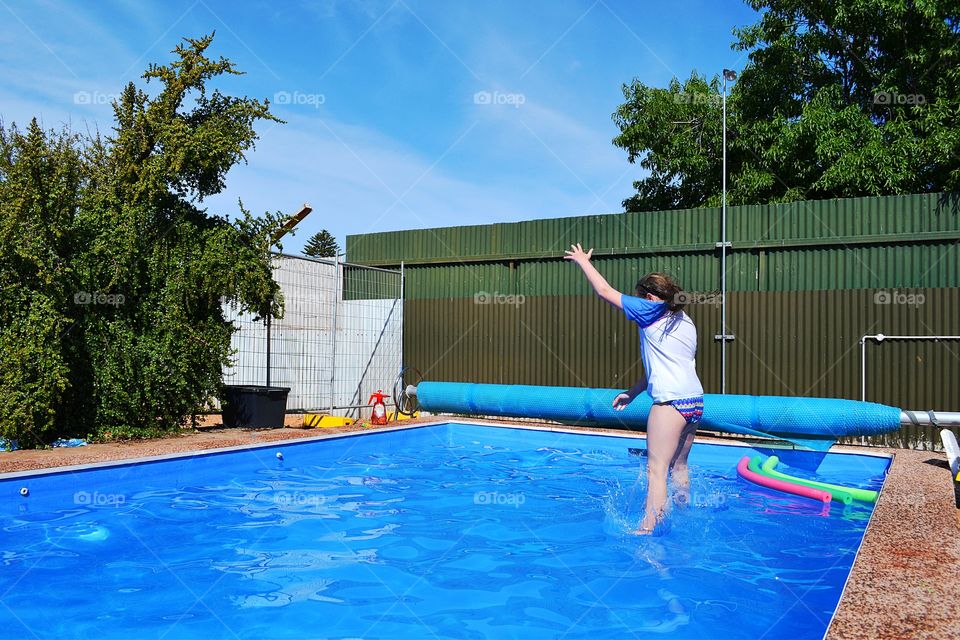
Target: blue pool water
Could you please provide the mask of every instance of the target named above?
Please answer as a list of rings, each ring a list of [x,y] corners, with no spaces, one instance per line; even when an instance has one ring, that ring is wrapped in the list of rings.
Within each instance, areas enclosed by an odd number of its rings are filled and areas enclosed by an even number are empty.
[[[0,559],[0,635],[7,637],[68,638],[626,638],[656,635],[672,638],[821,638],[830,622],[871,513],[871,505],[825,505],[755,487],[736,477],[735,464],[748,449],[697,443],[691,453],[691,505],[674,511],[662,537],[631,536],[642,510],[644,458],[628,450],[645,446],[640,439],[453,424],[66,473],[0,479]],[[817,474],[828,482],[880,489],[890,461],[885,458],[829,454]]]

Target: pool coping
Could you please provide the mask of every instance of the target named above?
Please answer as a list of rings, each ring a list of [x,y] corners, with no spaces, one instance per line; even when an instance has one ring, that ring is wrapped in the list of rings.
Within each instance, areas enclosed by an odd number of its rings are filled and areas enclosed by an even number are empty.
[[[646,432],[621,430],[614,432],[578,427],[509,423],[493,420],[450,418],[437,416],[420,421],[354,431],[346,431],[306,437],[302,437],[189,451],[119,459],[75,465],[69,465],[0,473],[0,480],[24,478],[113,467],[127,466],[187,458],[195,458],[241,451],[274,447],[290,444],[299,444],[373,434],[415,429],[446,424],[460,424],[510,429],[519,429],[570,434],[601,433],[605,436],[629,439],[646,439]],[[831,449],[829,454],[881,457],[893,460],[895,453],[860,452],[841,448],[836,450]],[[706,441],[718,446],[753,448],[745,443],[712,440],[708,437],[699,437],[701,442]]]
[[[408,425],[332,433],[314,436],[293,438],[221,447],[130,458],[124,458],[74,465],[59,466],[0,473],[0,480],[35,477],[54,474],[133,465],[172,460],[203,457],[233,452],[267,448],[291,444],[299,444],[378,433],[397,431],[431,425],[429,423],[423,424],[417,423]]]
[[[960,533],[952,481],[942,452],[846,445],[830,452],[885,457],[892,460],[872,514],[825,636],[829,640],[858,640],[862,638],[927,638],[960,637],[960,616],[955,614],[951,603],[960,602],[960,577],[954,567],[960,566]],[[337,427],[318,434],[298,429],[208,429],[169,438],[75,448],[16,451],[0,455],[0,469],[14,469],[0,475],[6,479],[215,454],[295,443],[313,442],[448,423],[473,424],[509,428],[574,433],[591,433],[626,438],[646,438],[644,432],[511,419],[471,418],[452,415],[430,415],[378,428]],[[751,449],[751,444],[705,433],[697,436],[698,441]],[[124,457],[132,451],[161,450],[159,455]],[[93,460],[86,464],[57,465],[62,460]]]

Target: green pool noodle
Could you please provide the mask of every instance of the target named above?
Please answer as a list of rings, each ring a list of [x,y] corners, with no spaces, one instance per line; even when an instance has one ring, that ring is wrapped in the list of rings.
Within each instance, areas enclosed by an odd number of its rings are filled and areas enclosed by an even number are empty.
[[[805,480],[791,476],[772,470],[772,464],[770,469],[767,465],[771,459],[775,459],[774,466],[778,460],[775,456],[771,456],[762,466],[760,462],[760,458],[755,456],[751,458],[749,468],[756,473],[771,478],[786,482],[818,489],[830,493],[833,499],[846,505],[851,504],[855,498],[844,488]]]
[[[760,456],[754,456],[749,459],[748,469],[756,474],[784,482],[813,488],[830,493],[833,499],[848,504],[852,503],[853,499],[851,495],[841,488],[837,487],[830,488],[822,486],[813,486],[797,478],[776,472],[770,472],[765,470],[761,465]]]
[[[875,503],[878,497],[877,491],[841,486],[799,478],[782,473],[773,469],[779,462],[778,456],[771,456],[760,466],[760,473],[775,478],[829,491],[835,499],[841,500],[848,505],[850,500],[844,499],[844,495],[851,499],[871,503]]]
[[[816,483],[784,474],[765,468],[761,465],[759,457],[752,457],[750,468],[759,474],[769,478],[780,480],[786,482],[809,487],[828,492],[835,501],[841,502],[846,505],[852,504],[854,498],[845,488],[832,485],[826,485],[823,483]]]

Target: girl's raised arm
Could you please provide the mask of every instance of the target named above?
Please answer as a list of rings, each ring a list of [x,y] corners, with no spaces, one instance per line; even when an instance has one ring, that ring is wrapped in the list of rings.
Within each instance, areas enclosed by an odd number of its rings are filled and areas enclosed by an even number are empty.
[[[592,249],[586,252],[582,248],[578,242],[565,252],[564,258],[575,262],[583,271],[593,289],[599,297],[617,308],[622,310],[622,293],[613,288],[591,263]]]

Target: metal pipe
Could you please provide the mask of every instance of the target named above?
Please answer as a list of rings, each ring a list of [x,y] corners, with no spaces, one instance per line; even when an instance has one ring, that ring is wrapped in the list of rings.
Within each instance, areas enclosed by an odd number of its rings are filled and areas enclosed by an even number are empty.
[[[400,269],[400,302],[401,306],[399,335],[400,349],[400,366],[401,372],[404,368],[403,354],[404,324],[405,300],[405,263],[401,260]]]
[[[330,411],[334,411],[335,396],[336,366],[337,326],[338,312],[338,303],[340,296],[341,284],[342,280],[341,275],[341,268],[338,253],[334,267],[334,284],[333,291],[334,297],[333,306],[331,339],[332,343],[331,348],[330,398]]]
[[[721,250],[721,334],[715,338],[721,340],[721,394],[726,394],[727,362],[727,342],[735,338],[727,333],[727,269],[726,265],[727,251],[730,245],[727,239],[727,128],[726,120],[727,82],[736,80],[736,72],[729,69],[723,69],[722,124],[722,191],[721,240],[718,244]]]
[[[866,342],[867,336],[863,336],[860,341],[861,349],[861,400],[866,402]]]
[[[358,267],[363,269],[388,273],[397,273],[397,269],[393,269],[371,266],[357,263],[353,263],[343,260],[339,260],[339,256],[336,258],[323,258],[294,254],[290,254],[281,252],[271,251],[271,255],[276,256],[290,258],[312,262],[326,264],[330,265],[339,264],[346,267],[351,266]]]
[[[960,335],[894,335],[890,336],[883,334],[878,334],[874,335],[866,335],[862,338],[875,339],[879,342],[887,340],[931,340],[935,341],[946,340],[960,340]]]
[[[272,309],[267,315],[265,320],[266,330],[266,386],[270,388],[271,380],[271,323]]]
[[[905,426],[909,425],[920,426],[960,426],[960,412],[941,412],[929,410],[927,411],[901,411],[901,424]]]
[[[866,402],[866,348],[867,340],[873,339],[878,343],[888,340],[931,340],[935,341],[948,340],[960,340],[960,336],[954,335],[945,336],[933,335],[896,335],[890,336],[880,333],[881,334],[864,335],[860,338],[861,352],[861,400]]]
[[[372,404],[353,404],[349,405],[339,405],[331,408],[335,410],[350,409],[356,409],[369,408],[373,406]],[[387,407],[396,407],[396,402],[386,402],[383,404]]]
[[[361,268],[365,270],[377,271],[387,273],[397,273],[396,269],[383,268],[356,263],[351,263],[345,260],[339,262],[340,265],[344,267],[356,267]]]
[[[721,250],[721,395],[726,393],[726,349],[727,337],[726,314],[727,310],[726,261],[727,238],[726,233],[726,206],[727,202],[726,191],[726,108],[727,86],[727,74],[724,70],[722,133],[723,140],[722,179],[722,217]]]

